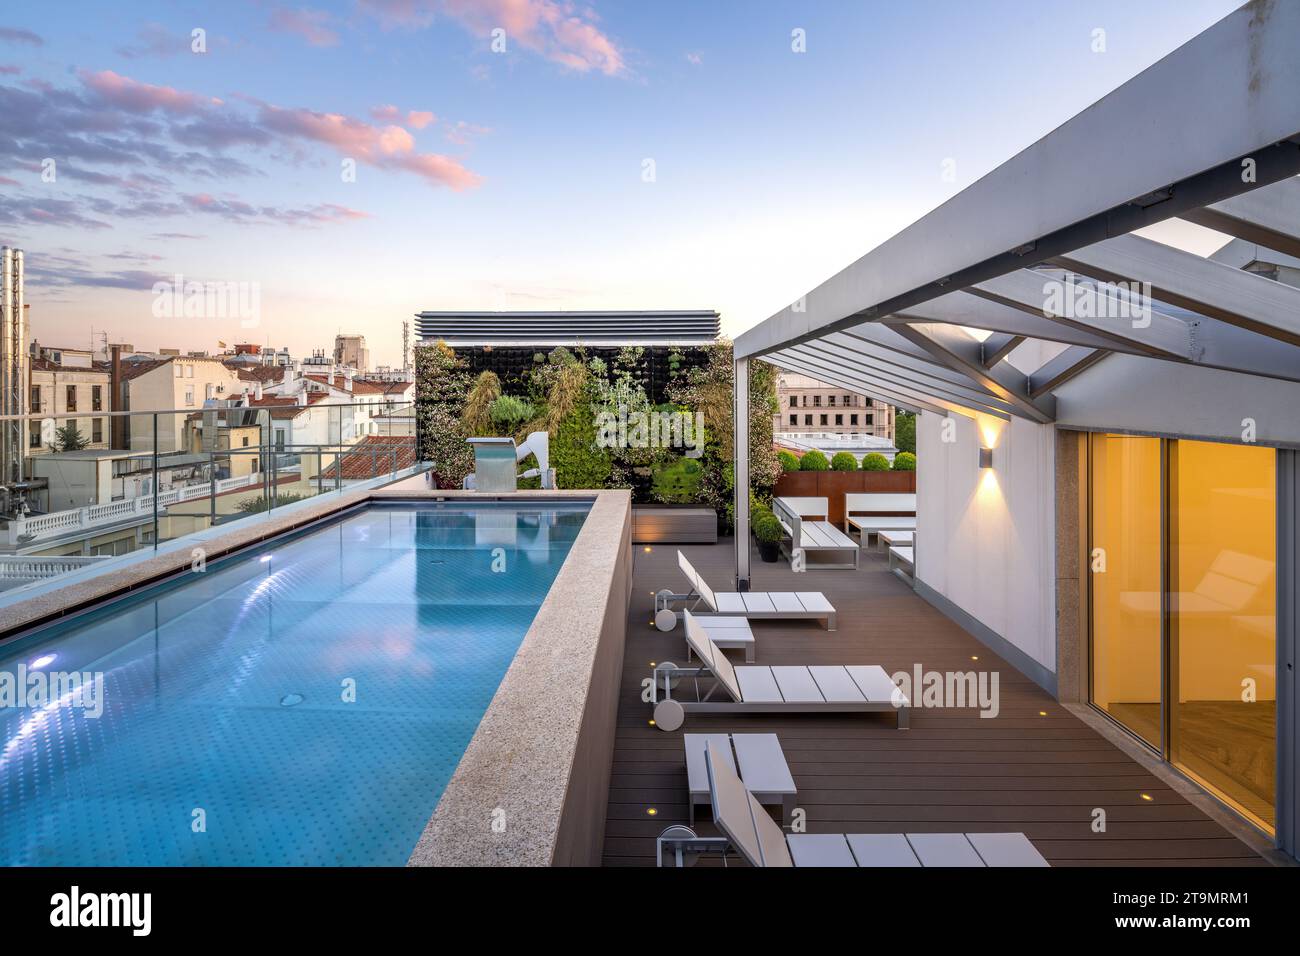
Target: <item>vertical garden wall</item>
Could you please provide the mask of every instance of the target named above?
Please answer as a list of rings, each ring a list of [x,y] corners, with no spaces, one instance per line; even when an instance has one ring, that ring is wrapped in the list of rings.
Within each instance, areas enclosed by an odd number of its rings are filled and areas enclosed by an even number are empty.
[[[731,519],[734,457],[732,423],[733,361],[731,343],[724,341],[683,354],[669,354],[659,404],[646,392],[644,349],[632,347],[590,356],[581,349],[558,348],[533,354],[531,365],[504,384],[493,371],[474,372],[465,359],[443,343],[416,348],[417,437],[422,458],[428,462],[443,487],[457,487],[474,465],[466,437],[496,435],[521,439],[533,430],[550,434],[552,463],[560,488],[630,488],[637,503],[688,504],[711,507],[729,524]],[[779,471],[772,442],[772,422],[776,407],[776,369],[762,361],[750,364],[751,479],[756,498],[767,499]]]

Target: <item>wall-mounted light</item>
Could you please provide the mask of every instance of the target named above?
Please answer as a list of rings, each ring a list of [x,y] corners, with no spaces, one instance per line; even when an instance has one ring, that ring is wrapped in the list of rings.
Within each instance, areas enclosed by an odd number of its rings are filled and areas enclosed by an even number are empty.
[[[993,449],[989,447],[979,447],[979,469],[988,469],[993,467]]]

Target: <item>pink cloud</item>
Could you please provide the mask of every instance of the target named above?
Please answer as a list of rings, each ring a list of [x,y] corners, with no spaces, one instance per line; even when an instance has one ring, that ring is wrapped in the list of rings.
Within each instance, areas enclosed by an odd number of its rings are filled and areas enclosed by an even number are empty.
[[[304,7],[296,9],[277,8],[272,11],[269,23],[270,28],[275,31],[295,34],[306,40],[310,45],[318,47],[331,47],[339,44],[339,34],[329,27],[334,21],[333,15],[327,12]]]
[[[389,104],[373,107],[369,110],[371,117],[381,122],[392,123],[397,122],[401,116],[401,111],[394,105]]]
[[[429,26],[439,14],[455,20],[472,33],[485,37],[495,28],[505,29],[507,40],[576,72],[598,71],[611,76],[627,72],[626,61],[617,44],[597,27],[595,13],[569,0],[359,0],[361,8],[375,16],[385,25],[416,29]]]
[[[490,128],[469,123],[462,120],[448,128],[445,134],[447,140],[458,145],[466,145],[474,138],[485,135],[491,132]]]
[[[424,111],[408,111],[406,119],[407,125],[417,130],[422,129],[436,121],[436,117],[432,112]]]
[[[220,100],[177,90],[171,87],[150,85],[120,75],[110,70],[95,72],[80,70],[78,75],[84,85],[106,102],[121,109],[135,113],[148,113],[157,110],[176,115],[196,114],[211,106],[220,105]]]
[[[22,68],[15,65],[0,65],[0,75],[17,75],[22,72]]]
[[[420,154],[415,152],[414,139],[406,129],[396,125],[375,126],[362,120],[340,114],[322,113],[305,109],[287,109],[264,104],[259,119],[262,126],[279,133],[329,145],[345,157],[357,159],[374,167],[404,169],[422,177],[427,181],[457,190],[475,187],[481,183],[481,177],[466,168],[454,159],[436,154]]]

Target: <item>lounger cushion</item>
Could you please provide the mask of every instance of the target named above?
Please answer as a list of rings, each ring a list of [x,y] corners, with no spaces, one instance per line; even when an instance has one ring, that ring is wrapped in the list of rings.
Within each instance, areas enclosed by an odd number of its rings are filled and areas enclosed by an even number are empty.
[[[748,613],[763,614],[769,614],[774,613],[776,609],[769,595],[764,592],[746,592],[741,595],[745,609]]]
[[[730,614],[743,614],[745,610],[743,595],[738,592],[722,592],[714,595],[716,602],[716,609],[719,613]]]
[[[753,816],[749,806],[750,796],[740,779],[730,765],[730,754],[724,756],[722,751],[711,744],[705,744],[706,764],[714,821],[734,846],[751,865],[761,866],[763,858]]]
[[[771,668],[772,674],[780,690],[782,698],[788,703],[823,703],[825,699],[807,666],[779,666]]]
[[[860,867],[920,867],[921,864],[904,835],[899,833],[888,834],[847,834],[847,841]]]
[[[740,699],[746,703],[779,703],[784,700],[771,668],[762,666],[741,666],[734,668],[735,676],[740,688]]]
[[[793,794],[797,791],[780,743],[776,734],[732,734],[731,742],[734,746],[739,770],[746,787],[751,793],[760,795]]]
[[[1014,833],[970,833],[966,835],[974,848],[987,866],[1045,867],[1051,866],[1022,832]]]
[[[705,751],[708,744],[713,744],[717,754],[725,758],[734,771],[731,748],[728,734],[683,734],[688,777],[688,791],[692,794],[707,794],[709,790],[708,776],[705,761]]]
[[[908,702],[901,689],[890,678],[883,668],[877,665],[852,665],[844,667],[868,701],[879,703],[892,702],[900,706],[905,706]]]
[[[964,834],[958,833],[907,833],[907,840],[923,866],[928,867],[982,867],[986,865]]]
[[[864,702],[866,698],[844,666],[835,665],[833,666],[813,666],[808,668],[822,695],[826,701],[835,703]]]
[[[857,863],[843,834],[791,834],[786,837],[786,842],[795,865],[799,867],[856,867]]]
[[[796,596],[807,611],[830,614],[835,613],[835,609],[822,592],[797,592]]]

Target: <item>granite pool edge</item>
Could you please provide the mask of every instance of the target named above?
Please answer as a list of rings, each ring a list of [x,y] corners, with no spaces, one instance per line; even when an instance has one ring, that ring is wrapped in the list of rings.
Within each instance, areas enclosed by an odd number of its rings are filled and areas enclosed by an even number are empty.
[[[573,831],[584,829],[584,814],[604,816],[604,806],[594,807],[580,796],[591,776],[607,775],[609,768],[601,765],[603,742],[582,741],[583,734],[613,733],[613,718],[590,707],[604,705],[602,677],[611,669],[604,659],[614,654],[621,669],[631,563],[631,497],[628,491],[592,491],[575,493],[533,492],[475,497],[534,500],[573,498],[594,500],[584,524],[409,859],[408,866],[532,866],[592,862],[600,848]],[[594,765],[581,764],[580,751],[595,751]]]

